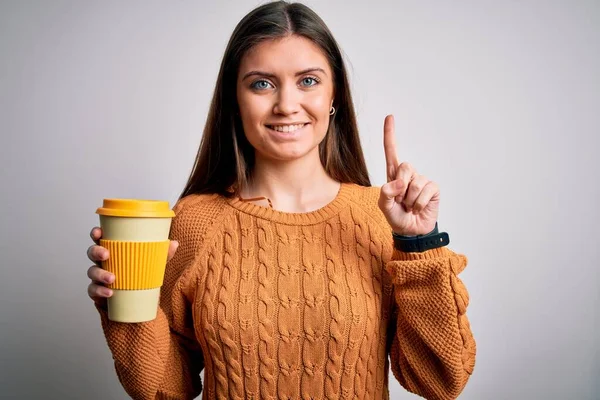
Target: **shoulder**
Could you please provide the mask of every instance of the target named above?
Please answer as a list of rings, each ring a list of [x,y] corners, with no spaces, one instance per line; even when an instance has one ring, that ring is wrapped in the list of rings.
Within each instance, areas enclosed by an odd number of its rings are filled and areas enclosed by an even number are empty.
[[[173,209],[177,219],[181,216],[200,215],[198,216],[210,217],[223,211],[226,201],[224,197],[217,194],[191,194],[178,200]]]
[[[389,230],[389,225],[378,204],[380,193],[380,187],[376,186],[367,187],[354,184],[347,184],[349,188],[351,207],[353,215],[362,219],[375,228],[378,232],[386,237]]]
[[[202,242],[210,228],[224,211],[227,200],[222,196],[215,194],[192,194],[178,200],[173,209],[175,216],[172,222],[171,231],[171,237],[181,242],[183,240],[196,242]]]
[[[375,186],[369,186],[371,187],[356,185],[358,184],[348,183],[347,186],[349,188],[350,198],[353,204],[369,209],[375,207],[379,208],[377,204],[379,198],[380,188]]]

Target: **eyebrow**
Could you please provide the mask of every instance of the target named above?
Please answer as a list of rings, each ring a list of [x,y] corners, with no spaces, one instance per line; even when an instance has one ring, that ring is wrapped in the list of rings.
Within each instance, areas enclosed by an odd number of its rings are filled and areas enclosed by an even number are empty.
[[[274,74],[256,70],[247,73],[243,76],[242,81],[251,76],[255,75],[267,77],[271,78],[275,78],[276,76]],[[312,72],[320,72],[327,76],[327,73],[322,68],[316,67],[312,67],[298,72],[294,75],[297,76],[304,75],[304,74]]]

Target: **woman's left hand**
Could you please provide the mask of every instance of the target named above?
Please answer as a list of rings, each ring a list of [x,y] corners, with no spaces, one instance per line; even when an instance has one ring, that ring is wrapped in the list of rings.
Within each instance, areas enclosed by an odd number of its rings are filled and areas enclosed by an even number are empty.
[[[423,235],[432,231],[437,221],[439,211],[440,191],[438,185],[424,176],[418,174],[411,164],[404,162],[400,163],[398,159],[395,141],[395,134],[394,119],[392,115],[388,115],[385,119],[384,126],[384,144],[387,172],[387,183],[381,187],[379,206],[393,230],[397,234],[408,236]]]

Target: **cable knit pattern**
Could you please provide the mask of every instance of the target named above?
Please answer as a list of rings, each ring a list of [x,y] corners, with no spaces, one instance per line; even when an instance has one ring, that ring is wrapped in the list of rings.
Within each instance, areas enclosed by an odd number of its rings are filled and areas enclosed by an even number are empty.
[[[429,399],[453,399],[460,394],[474,368],[476,347],[466,314],[469,301],[468,293],[458,275],[466,266],[467,258],[446,248],[419,253],[404,253],[394,250],[390,229],[377,206],[379,189],[343,184],[337,197],[322,209],[307,213],[285,213],[237,199],[226,199],[219,196],[191,195],[177,202],[170,237],[180,242],[179,250],[167,265],[157,320],[135,324],[108,321],[106,310],[99,309],[106,338],[114,359],[117,375],[128,394],[135,399],[192,399],[202,391],[203,399],[389,399],[388,378],[390,365],[394,375],[406,389]],[[204,388],[198,376],[203,368]]]
[[[302,313],[300,300],[302,287],[300,277],[300,238],[298,227],[283,225],[277,226],[278,246],[277,256],[279,271],[277,283],[279,304],[278,323],[278,331],[281,339],[278,344],[279,364],[279,370],[278,399],[300,399],[300,382],[302,353],[301,349]]]
[[[340,387],[343,369],[342,356],[347,344],[346,331],[347,320],[345,311],[348,307],[347,296],[345,296],[342,267],[341,263],[337,262],[334,249],[340,249],[340,233],[339,224],[334,223],[332,218],[326,221],[325,232],[325,247],[326,267],[327,277],[329,281],[328,287],[329,299],[329,312],[331,317],[329,323],[328,360],[326,365],[325,396],[326,399],[336,399],[341,398]]]
[[[272,252],[274,243],[274,237],[271,226],[268,221],[258,220],[258,287],[258,315],[259,335],[260,341],[259,345],[260,369],[259,373],[262,379],[260,381],[260,399],[264,399],[268,400],[276,398],[276,382],[277,378],[276,371],[276,355],[277,339],[274,332],[275,328],[274,320],[276,316],[275,311],[276,307],[274,299],[274,278],[276,271],[273,265],[273,256]]]
[[[356,251],[358,263],[358,268],[361,278],[362,291],[365,295],[365,318],[366,326],[359,352],[359,356],[356,368],[355,383],[355,395],[364,394],[366,398],[373,398],[373,393],[374,385],[366,385],[367,381],[373,382],[373,365],[367,366],[371,353],[370,342],[377,342],[379,333],[375,321],[379,321],[380,317],[378,312],[373,307],[377,302],[373,288],[374,278],[370,263],[370,257],[368,250],[370,241],[368,229],[358,220],[351,214],[356,241]]]
[[[366,319],[365,300],[364,301],[365,294],[362,290],[361,280],[358,261],[356,238],[354,234],[354,225],[349,210],[347,209],[340,213],[341,224],[342,244],[342,260],[345,267],[345,279],[348,290],[347,296],[349,301],[350,309],[348,314],[349,320],[348,344],[343,359],[344,368],[342,376],[341,389],[342,387],[342,398],[347,399],[354,398],[355,394],[354,388],[360,347],[366,333],[365,326]]]
[[[219,305],[217,314],[219,323],[221,344],[224,350],[226,368],[229,384],[229,398],[239,398],[243,396],[243,390],[242,375],[240,357],[240,349],[238,343],[235,339],[235,327],[233,323],[237,325],[237,321],[234,320],[236,312],[234,298],[235,285],[239,287],[238,275],[239,267],[235,265],[239,259],[237,252],[238,242],[237,232],[240,230],[235,222],[224,223],[223,252],[221,286],[219,293]]]
[[[257,282],[256,243],[256,230],[252,219],[248,214],[239,213],[238,218],[240,227],[241,237],[240,279],[239,290],[239,330],[240,344],[242,351],[242,360],[246,397],[250,399],[258,399],[260,378],[259,371],[258,338],[258,332],[256,323],[258,304],[255,295],[257,288]]]
[[[302,227],[302,243],[303,279],[302,283],[304,303],[304,316],[303,320],[304,334],[304,340],[302,352],[302,360],[304,369],[301,381],[302,383],[301,398],[305,400],[323,398],[323,375],[325,363],[326,343],[325,332],[327,320],[325,306],[325,279],[321,232],[311,227]]]
[[[218,333],[219,328],[216,318],[217,313],[219,276],[222,268],[219,264],[219,253],[221,249],[220,243],[216,241],[208,248],[207,274],[206,283],[204,286],[204,291],[203,300],[200,304],[201,307],[202,341],[203,348],[207,348],[208,356],[212,363],[212,368],[210,370],[214,376],[209,380],[208,391],[217,394],[227,394],[229,390],[229,384],[225,368],[225,359],[224,350],[220,342],[220,337]]]

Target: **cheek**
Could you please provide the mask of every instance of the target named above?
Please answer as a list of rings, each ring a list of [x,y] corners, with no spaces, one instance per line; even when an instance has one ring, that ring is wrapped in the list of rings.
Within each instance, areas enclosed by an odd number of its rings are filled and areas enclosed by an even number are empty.
[[[320,135],[325,135],[329,122],[329,113],[331,101],[330,95],[323,93],[316,94],[311,95],[310,101],[307,102],[307,110],[316,120],[316,124],[315,128]]]
[[[268,97],[269,96],[244,95],[238,96],[238,102],[240,109],[240,113],[245,121],[249,125],[259,123],[267,116],[271,113],[272,108],[272,104]]]
[[[266,115],[270,112],[270,107],[269,103],[259,96],[250,96],[242,94],[238,96],[238,102],[242,123],[246,136],[250,139],[259,134],[257,131],[264,120]]]
[[[312,113],[316,115],[320,115],[324,113],[329,110],[330,95],[323,93],[315,93],[310,95],[308,103]]]

